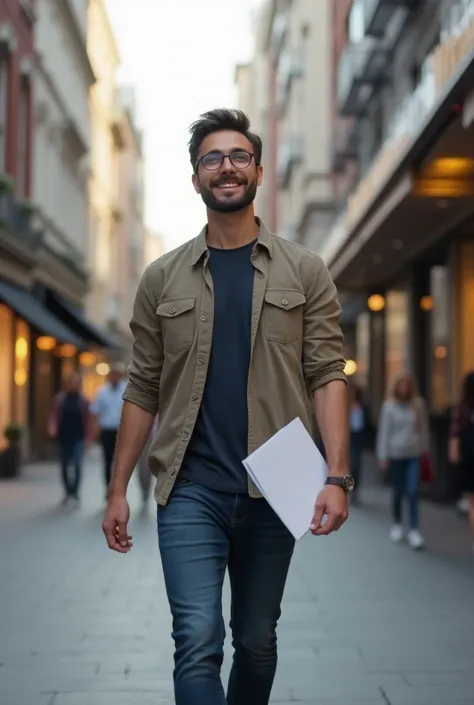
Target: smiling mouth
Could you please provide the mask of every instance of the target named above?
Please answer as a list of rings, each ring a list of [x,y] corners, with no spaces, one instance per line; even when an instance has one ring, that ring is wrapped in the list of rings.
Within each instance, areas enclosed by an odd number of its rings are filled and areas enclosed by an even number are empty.
[[[217,188],[220,190],[229,190],[234,189],[242,185],[241,183],[237,182],[224,182],[215,186],[216,189]]]

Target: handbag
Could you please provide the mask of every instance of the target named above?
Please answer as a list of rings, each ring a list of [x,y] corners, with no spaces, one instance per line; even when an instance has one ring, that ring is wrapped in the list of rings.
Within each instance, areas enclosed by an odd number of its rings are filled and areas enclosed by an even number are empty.
[[[431,457],[429,453],[425,451],[422,455],[420,459],[421,471],[421,482],[424,484],[430,484],[434,482],[435,476],[434,469]]]

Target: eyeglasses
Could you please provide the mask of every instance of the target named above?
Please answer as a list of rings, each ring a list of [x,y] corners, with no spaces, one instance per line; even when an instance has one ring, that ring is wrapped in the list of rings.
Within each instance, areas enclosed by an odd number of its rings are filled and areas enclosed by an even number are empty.
[[[196,171],[200,163],[203,167],[203,168],[209,171],[214,171],[220,169],[226,157],[228,157],[232,165],[237,169],[243,169],[249,166],[254,155],[244,150],[239,150],[228,154],[224,154],[219,152],[211,152],[200,157],[198,159],[196,163]]]

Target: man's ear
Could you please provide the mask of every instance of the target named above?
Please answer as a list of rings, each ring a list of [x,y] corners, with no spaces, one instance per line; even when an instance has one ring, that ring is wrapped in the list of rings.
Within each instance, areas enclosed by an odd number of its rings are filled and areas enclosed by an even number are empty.
[[[258,166],[257,169],[257,186],[259,186],[262,184],[263,178],[263,168],[262,166]]]
[[[193,174],[192,178],[192,182],[195,190],[197,194],[200,194],[200,189],[199,180],[197,174]]]

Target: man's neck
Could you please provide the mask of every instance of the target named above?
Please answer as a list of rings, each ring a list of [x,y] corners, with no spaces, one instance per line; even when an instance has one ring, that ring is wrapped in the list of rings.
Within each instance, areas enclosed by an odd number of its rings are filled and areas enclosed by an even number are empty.
[[[235,213],[219,213],[208,210],[207,245],[220,249],[232,249],[241,247],[255,240],[258,234],[258,225],[256,224],[253,206]]]

